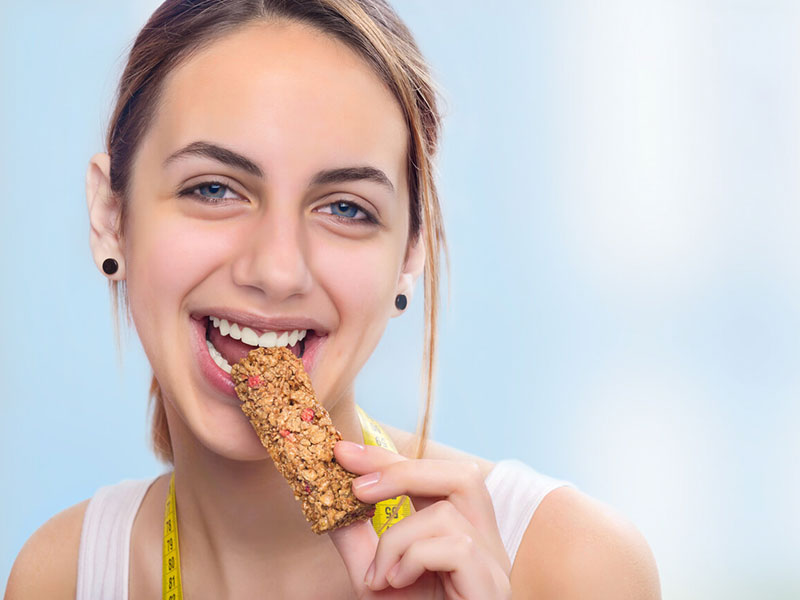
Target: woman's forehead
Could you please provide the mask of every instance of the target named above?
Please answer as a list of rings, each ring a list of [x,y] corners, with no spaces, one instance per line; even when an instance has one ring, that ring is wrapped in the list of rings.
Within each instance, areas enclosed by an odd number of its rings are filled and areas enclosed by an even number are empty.
[[[165,80],[157,115],[144,143],[151,147],[140,156],[164,159],[179,148],[198,140],[208,140],[237,149],[265,167],[293,165],[300,171],[339,164],[370,163],[385,171],[398,191],[404,186],[408,132],[401,109],[392,94],[364,60],[342,43],[307,26],[292,23],[252,25],[218,40],[176,68]]]

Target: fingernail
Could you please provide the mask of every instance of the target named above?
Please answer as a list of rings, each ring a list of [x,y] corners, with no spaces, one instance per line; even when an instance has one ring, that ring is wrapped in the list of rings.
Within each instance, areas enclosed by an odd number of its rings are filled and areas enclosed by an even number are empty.
[[[374,472],[358,477],[353,480],[353,489],[356,490],[364,488],[375,484],[379,481],[381,476],[380,472]]]
[[[365,450],[365,446],[351,441],[342,440],[338,442],[341,449],[347,452],[359,452]]]
[[[374,578],[375,570],[375,564],[374,559],[367,572],[365,577],[364,582],[367,587],[370,587],[372,583],[372,579]]]

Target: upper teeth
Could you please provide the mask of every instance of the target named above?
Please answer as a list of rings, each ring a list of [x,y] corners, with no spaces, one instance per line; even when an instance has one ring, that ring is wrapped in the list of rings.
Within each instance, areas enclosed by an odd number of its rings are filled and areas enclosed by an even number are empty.
[[[283,346],[293,346],[307,335],[307,330],[298,330],[278,332],[274,331],[269,331],[259,335],[251,328],[227,321],[227,320],[211,316],[210,320],[223,336],[229,336],[246,344],[252,346],[268,347]]]

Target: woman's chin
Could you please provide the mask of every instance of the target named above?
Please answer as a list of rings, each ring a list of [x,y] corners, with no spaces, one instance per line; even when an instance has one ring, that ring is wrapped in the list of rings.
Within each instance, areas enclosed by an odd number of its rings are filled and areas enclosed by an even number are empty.
[[[247,418],[239,407],[211,398],[204,400],[199,396],[196,400],[184,409],[172,405],[167,408],[168,413],[181,412],[177,420],[169,417],[172,440],[182,445],[195,446],[196,452],[191,453],[192,460],[196,460],[198,450],[201,456],[204,449],[212,454],[229,460],[248,461],[262,460],[270,457]]]
[[[270,458],[268,452],[260,442],[250,424],[246,422],[246,431],[238,431],[239,427],[234,427],[235,431],[228,431],[226,435],[221,435],[221,431],[217,430],[207,431],[198,440],[205,448],[215,455],[228,460],[239,461],[257,461]]]
[[[262,445],[257,439],[251,443],[246,440],[238,440],[234,441],[230,440],[212,440],[213,447],[207,447],[215,454],[227,460],[247,462],[256,461],[260,461],[271,458],[266,450]]]

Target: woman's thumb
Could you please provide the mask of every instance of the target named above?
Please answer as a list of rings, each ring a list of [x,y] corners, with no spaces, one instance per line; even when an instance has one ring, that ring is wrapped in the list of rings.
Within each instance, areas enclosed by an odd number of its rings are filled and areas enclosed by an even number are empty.
[[[328,534],[341,556],[348,572],[354,590],[360,595],[366,587],[364,580],[368,569],[374,558],[378,542],[378,538],[372,525],[371,519],[367,519],[332,531]]]

